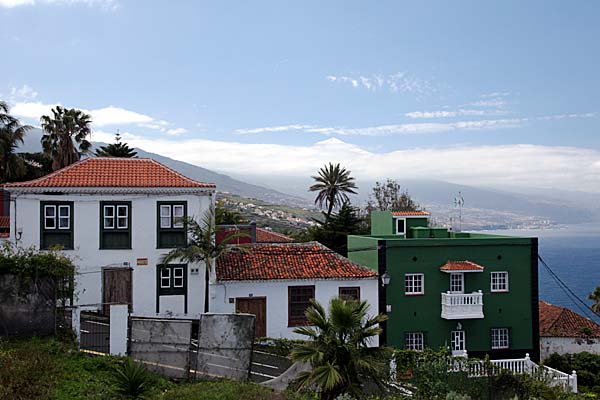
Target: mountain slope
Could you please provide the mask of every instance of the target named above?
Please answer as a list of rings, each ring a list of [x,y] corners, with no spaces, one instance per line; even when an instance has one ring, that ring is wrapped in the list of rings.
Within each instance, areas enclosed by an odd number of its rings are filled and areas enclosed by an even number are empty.
[[[296,206],[305,206],[310,203],[302,198],[290,195],[271,189],[256,185],[250,184],[210,170],[187,163],[179,161],[153,153],[147,152],[141,149],[136,149],[139,157],[152,158],[177,171],[195,180],[214,183],[217,185],[217,191],[224,193],[233,193],[243,197],[260,199],[266,202]],[[34,128],[26,136],[23,145],[19,147],[19,151],[26,152],[36,152],[41,151],[40,140],[43,132],[40,129]],[[93,149],[106,144],[99,142],[93,142]]]

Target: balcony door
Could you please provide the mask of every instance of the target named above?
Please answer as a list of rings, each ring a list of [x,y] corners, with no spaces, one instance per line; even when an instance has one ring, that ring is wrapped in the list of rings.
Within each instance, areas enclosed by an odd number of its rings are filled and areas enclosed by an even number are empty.
[[[457,294],[464,294],[464,274],[462,273],[451,273],[450,276],[450,293]]]
[[[465,331],[461,330],[451,331],[451,345],[452,355],[457,356],[466,356],[466,344]]]

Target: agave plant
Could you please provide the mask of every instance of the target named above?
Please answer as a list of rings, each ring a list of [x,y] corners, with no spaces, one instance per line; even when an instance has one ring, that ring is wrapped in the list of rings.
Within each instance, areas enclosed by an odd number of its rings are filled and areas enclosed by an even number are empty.
[[[112,374],[118,393],[136,399],[140,398],[150,389],[153,382],[152,377],[141,363],[134,362],[131,358],[126,358],[124,362],[115,367],[112,371]]]

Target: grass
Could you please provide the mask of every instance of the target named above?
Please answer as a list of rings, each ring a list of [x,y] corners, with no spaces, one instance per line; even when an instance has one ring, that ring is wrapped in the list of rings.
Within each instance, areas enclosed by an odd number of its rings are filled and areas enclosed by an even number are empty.
[[[77,351],[72,346],[53,339],[0,339],[0,399],[23,400],[35,399],[46,400],[78,400],[131,399],[126,395],[119,393],[120,386],[115,376],[115,369],[122,369],[123,359],[115,357],[92,357]],[[200,381],[177,383],[170,381],[150,372],[149,390],[142,397],[147,400],[286,400],[305,400],[308,398],[295,393],[277,393],[269,389],[253,383],[228,381]]]

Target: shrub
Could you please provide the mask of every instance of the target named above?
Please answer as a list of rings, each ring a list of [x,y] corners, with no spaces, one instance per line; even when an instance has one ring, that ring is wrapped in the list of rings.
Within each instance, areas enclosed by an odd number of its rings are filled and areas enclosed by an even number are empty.
[[[136,363],[131,358],[127,358],[120,364],[114,368],[113,373],[114,382],[117,388],[117,392],[124,395],[129,396],[135,399],[139,398],[151,388],[153,379],[144,366],[140,363]]]

